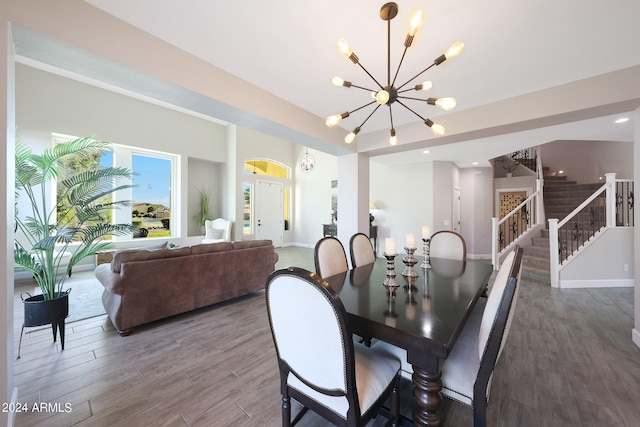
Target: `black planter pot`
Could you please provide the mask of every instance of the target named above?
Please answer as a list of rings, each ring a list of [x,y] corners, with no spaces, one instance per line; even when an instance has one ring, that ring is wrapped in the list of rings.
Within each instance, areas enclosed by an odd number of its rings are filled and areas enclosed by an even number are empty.
[[[43,295],[30,296],[26,298],[22,296],[24,307],[24,322],[22,328],[19,345],[18,358],[20,358],[20,350],[23,332],[25,327],[33,327],[51,324],[53,333],[53,340],[56,341],[57,337],[57,331],[60,330],[61,347],[64,351],[65,324],[65,320],[68,315],[69,302],[68,297],[71,288],[64,292],[56,294],[56,298],[49,300],[44,300]]]

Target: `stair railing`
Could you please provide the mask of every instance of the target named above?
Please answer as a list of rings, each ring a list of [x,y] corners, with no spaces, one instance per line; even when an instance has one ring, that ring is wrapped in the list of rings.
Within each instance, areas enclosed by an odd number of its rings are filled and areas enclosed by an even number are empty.
[[[520,158],[527,158],[532,160],[527,167],[533,167],[537,177],[535,187],[535,192],[530,195],[510,212],[501,219],[494,217],[492,219],[492,263],[496,271],[500,266],[500,255],[516,245],[519,239],[529,231],[536,226],[544,223],[543,178],[543,169],[540,161],[541,147],[533,147],[510,154],[512,155],[518,153]]]
[[[543,202],[542,197],[542,179],[536,179],[536,191],[530,195],[510,212],[501,219],[494,217],[492,219],[492,263],[496,271],[500,266],[500,254],[508,250],[518,242],[518,239],[534,227],[544,221],[544,214],[541,215]]]
[[[597,235],[606,228],[621,226],[633,226],[633,209],[634,201],[633,182],[629,180],[616,180],[616,173],[606,173],[606,183],[597,190],[588,198],[561,221],[557,219],[549,219],[550,265],[550,271],[551,287],[559,287],[559,274],[563,265]]]

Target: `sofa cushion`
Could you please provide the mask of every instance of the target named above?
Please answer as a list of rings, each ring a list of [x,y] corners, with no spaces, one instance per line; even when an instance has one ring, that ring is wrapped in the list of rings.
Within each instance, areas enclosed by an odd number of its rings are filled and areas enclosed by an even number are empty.
[[[216,243],[208,244],[203,244],[195,245],[191,247],[191,254],[195,255],[207,253],[212,253],[216,252],[229,251],[233,249],[233,245],[229,242],[220,242]]]
[[[257,247],[268,246],[272,245],[272,241],[270,240],[248,240],[246,241],[236,241],[232,243],[233,245],[233,249],[237,250],[240,249],[252,248]]]
[[[118,251],[114,256],[111,264],[111,268],[114,273],[120,273],[122,264],[127,262],[136,261],[141,261],[155,259],[168,258],[186,256],[190,254],[192,248],[186,247],[185,248],[149,250],[147,249],[127,249]]]

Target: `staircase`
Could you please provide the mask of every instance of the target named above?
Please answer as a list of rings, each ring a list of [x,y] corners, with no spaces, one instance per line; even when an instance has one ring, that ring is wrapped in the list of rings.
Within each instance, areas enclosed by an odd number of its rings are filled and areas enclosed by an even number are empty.
[[[545,217],[548,219],[552,218],[563,219],[592,194],[603,185],[599,183],[593,184],[578,184],[574,181],[570,181],[565,175],[560,175],[555,171],[551,171],[547,168],[543,168],[544,176],[544,201]],[[544,283],[550,284],[549,241],[549,235],[548,224],[540,232],[540,236],[531,238],[532,246],[524,246],[522,271],[521,276]]]

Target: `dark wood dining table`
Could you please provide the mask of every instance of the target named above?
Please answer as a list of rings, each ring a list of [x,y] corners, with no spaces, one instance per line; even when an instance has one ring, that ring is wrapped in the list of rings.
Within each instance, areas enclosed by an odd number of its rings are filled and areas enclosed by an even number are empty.
[[[347,312],[350,326],[355,334],[384,341],[407,350],[407,361],[412,364],[414,392],[413,423],[420,426],[435,426],[443,424],[439,409],[442,402],[441,363],[448,357],[460,332],[487,283],[492,271],[491,263],[484,260],[460,261],[430,258],[431,269],[420,268],[420,259],[412,269],[418,277],[407,278],[401,274],[405,267],[400,254],[394,259],[394,269],[399,287],[392,293],[383,285],[387,272],[387,262],[384,258],[325,279],[338,295]]]

